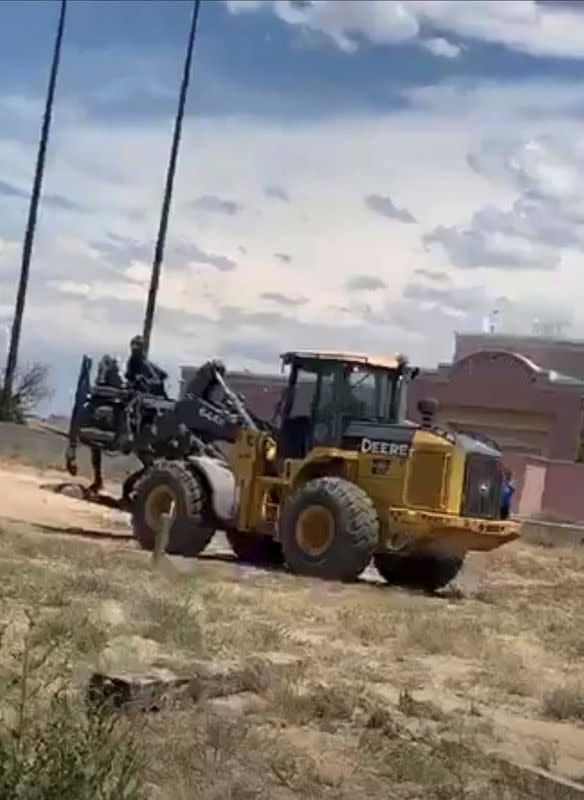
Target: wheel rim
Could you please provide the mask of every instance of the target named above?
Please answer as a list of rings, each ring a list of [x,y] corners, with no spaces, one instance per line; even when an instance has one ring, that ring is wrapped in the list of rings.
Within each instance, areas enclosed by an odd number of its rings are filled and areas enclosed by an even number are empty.
[[[176,499],[176,495],[170,487],[165,485],[159,485],[150,492],[146,500],[145,507],[145,517],[147,525],[153,530],[158,533],[162,530],[163,516],[169,513],[173,520],[175,516]]]
[[[300,513],[296,525],[296,540],[300,548],[308,555],[314,557],[320,556],[328,550],[334,538],[334,519],[332,513],[326,508],[322,506],[311,506]]]

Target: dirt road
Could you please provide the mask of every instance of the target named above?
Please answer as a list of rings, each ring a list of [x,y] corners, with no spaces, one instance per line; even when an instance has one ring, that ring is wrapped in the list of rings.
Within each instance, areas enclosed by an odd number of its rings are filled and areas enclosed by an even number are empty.
[[[52,492],[50,487],[64,482],[64,475],[56,471],[41,472],[36,469],[14,464],[5,464],[0,467],[0,517],[9,520],[26,522],[57,531],[77,530],[82,532],[126,535],[130,533],[127,515],[119,511],[84,502]]]

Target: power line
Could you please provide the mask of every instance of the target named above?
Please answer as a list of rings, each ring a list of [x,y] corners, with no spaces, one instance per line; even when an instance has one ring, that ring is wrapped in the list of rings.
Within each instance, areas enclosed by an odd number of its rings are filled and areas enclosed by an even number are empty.
[[[162,263],[163,259],[170,207],[179,148],[187,93],[190,76],[192,58],[197,28],[197,22],[201,0],[194,0],[193,13],[184,66],[171,150],[167,173],[159,227],[152,268],[151,279],[144,321],[143,335],[146,354],[149,349]]]
[[[44,171],[45,158],[49,135],[60,56],[66,14],[67,0],[61,0],[60,13],[42,125],[27,223],[23,246],[21,270],[13,320],[2,395],[6,398],[12,397],[14,380],[18,358],[18,353],[26,295],[28,284],[30,263],[31,259]]]

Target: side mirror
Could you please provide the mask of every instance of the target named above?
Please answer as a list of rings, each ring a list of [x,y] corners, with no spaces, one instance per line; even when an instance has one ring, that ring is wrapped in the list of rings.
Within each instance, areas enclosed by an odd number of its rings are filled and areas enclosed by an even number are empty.
[[[419,412],[422,418],[422,427],[426,428],[431,426],[433,420],[436,416],[439,408],[439,404],[437,400],[433,398],[424,398],[419,400],[417,406]]]

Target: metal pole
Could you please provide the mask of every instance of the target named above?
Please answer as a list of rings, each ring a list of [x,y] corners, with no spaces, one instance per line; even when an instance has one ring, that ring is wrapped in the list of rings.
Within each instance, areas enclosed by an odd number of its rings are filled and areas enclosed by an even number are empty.
[[[46,152],[49,135],[60,56],[64,28],[67,0],[61,0],[61,6],[48,89],[38,151],[27,225],[24,238],[20,278],[11,333],[2,395],[7,399],[12,396],[15,373],[17,365],[19,344],[29,275],[29,270],[36,226],[38,208],[42,185]]]
[[[151,335],[162,262],[163,258],[174,179],[180,142],[185,105],[190,76],[192,57],[196,35],[198,17],[201,0],[194,0],[193,13],[187,49],[184,65],[182,81],[167,174],[159,227],[155,250],[149,291],[143,329],[143,334],[145,353],[148,353]]]

